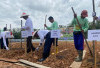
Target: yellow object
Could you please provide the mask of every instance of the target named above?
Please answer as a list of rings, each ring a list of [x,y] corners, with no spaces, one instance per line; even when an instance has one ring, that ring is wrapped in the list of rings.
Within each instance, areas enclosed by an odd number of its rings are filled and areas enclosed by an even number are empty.
[[[77,30],[81,29],[80,28],[79,25],[76,25],[75,28]]]
[[[58,52],[58,47],[56,45],[56,55]]]
[[[51,54],[54,55],[54,53]]]

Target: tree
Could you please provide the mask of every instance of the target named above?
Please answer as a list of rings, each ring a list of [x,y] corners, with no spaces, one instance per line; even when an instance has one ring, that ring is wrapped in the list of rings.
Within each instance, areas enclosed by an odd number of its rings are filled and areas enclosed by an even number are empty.
[[[21,39],[21,30],[19,28],[15,28],[12,30],[13,36],[14,34],[14,39]]]

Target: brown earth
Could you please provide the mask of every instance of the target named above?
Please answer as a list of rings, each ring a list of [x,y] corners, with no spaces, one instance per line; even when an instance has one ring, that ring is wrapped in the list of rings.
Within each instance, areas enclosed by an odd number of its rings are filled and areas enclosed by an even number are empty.
[[[62,41],[58,43],[60,44],[59,45],[58,47],[59,51],[61,51],[65,49],[68,49],[64,51],[57,54],[58,55],[53,55],[51,54],[44,62],[40,63],[38,64],[40,64],[53,68],[69,68],[69,67],[72,63],[73,62],[75,57],[77,56],[77,52],[75,48],[74,47],[74,43],[71,41]],[[16,48],[20,48],[20,43],[16,42],[17,43],[11,43],[11,47],[12,49],[8,51],[4,50],[1,50],[0,54],[0,58],[5,58],[18,60],[19,59],[23,59],[36,63],[39,63],[37,62],[38,60],[38,59],[42,57],[43,47],[43,45],[38,52],[36,50],[35,53],[31,53],[31,51],[29,54],[25,55],[25,49],[24,49],[26,44],[24,42],[22,46],[23,46],[23,49],[13,49]],[[86,44],[85,43],[85,47],[84,47],[87,52],[85,58],[83,60],[83,64],[82,62],[81,68],[94,68],[93,65],[94,67],[93,62],[93,57],[91,57],[87,47],[86,48]],[[100,42],[97,42],[96,49],[97,53],[96,51],[97,57],[97,64],[98,62],[97,67],[98,68],[100,68],[100,62],[99,64],[100,60]],[[51,53],[55,52],[55,46],[52,46],[51,51]],[[32,44],[36,47],[37,47],[39,43],[35,42]],[[89,42],[89,44],[93,52],[92,46],[92,42]],[[4,66],[6,65],[4,64],[3,64]]]
[[[52,54],[43,62],[39,64],[41,64],[49,67],[56,68],[65,68],[69,67],[74,60],[74,59],[77,55],[77,53],[74,47],[74,46],[73,42],[61,41],[63,42],[59,42],[59,46],[58,47],[59,51],[66,49],[68,49],[64,51],[57,54],[58,55],[52,55]],[[24,59],[35,63],[39,63],[37,62],[39,58],[41,58],[43,50],[43,45],[38,52],[36,50],[35,53],[30,52],[29,55],[28,53],[26,57],[25,53],[25,49],[24,51],[25,45],[27,43],[23,43],[23,49],[13,49],[16,48],[20,48],[20,43],[16,42],[18,43],[11,43],[11,47],[12,49],[8,51],[4,50],[1,50],[0,54],[0,58],[6,58],[19,60],[17,59]],[[55,46],[52,46],[51,51],[51,53],[55,52]],[[39,43],[35,42],[32,44],[36,47],[37,47]]]
[[[87,47],[86,48],[87,52],[85,57],[81,66],[81,68],[95,68],[94,65],[94,59],[90,54]],[[96,48],[95,46],[96,54],[96,60],[97,64],[96,68],[100,68],[100,42],[96,42]],[[93,53],[93,47],[92,42],[89,42],[90,47]]]
[[[27,68],[22,66],[21,66],[10,63],[5,62],[1,61],[0,62],[0,68]]]

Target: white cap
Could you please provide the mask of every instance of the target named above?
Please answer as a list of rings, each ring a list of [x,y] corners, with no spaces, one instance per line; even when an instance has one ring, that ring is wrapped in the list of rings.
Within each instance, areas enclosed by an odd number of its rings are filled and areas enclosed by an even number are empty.
[[[29,16],[29,15],[23,12],[20,18],[23,18],[25,16]]]

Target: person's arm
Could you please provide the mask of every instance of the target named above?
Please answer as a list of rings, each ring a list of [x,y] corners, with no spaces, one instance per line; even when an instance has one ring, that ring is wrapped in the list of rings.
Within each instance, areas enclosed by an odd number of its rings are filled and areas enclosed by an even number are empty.
[[[89,26],[88,21],[87,19],[84,26],[84,30],[83,28],[84,32],[88,31]]]
[[[39,32],[37,33],[40,39],[40,45],[44,42],[44,38],[41,32],[37,31]]]
[[[24,26],[20,29],[24,30],[28,30],[30,28],[28,26]]]
[[[49,30],[52,30],[53,27],[52,26],[48,27],[49,26],[45,27]]]
[[[71,22],[70,26],[73,26],[75,22],[75,18],[73,18],[73,20]]]
[[[23,27],[21,28],[27,30],[31,28],[29,27],[33,26],[32,23],[32,22],[33,21],[30,20],[26,21],[26,25]]]
[[[40,44],[43,44],[44,40],[44,37],[42,35],[40,38]]]

